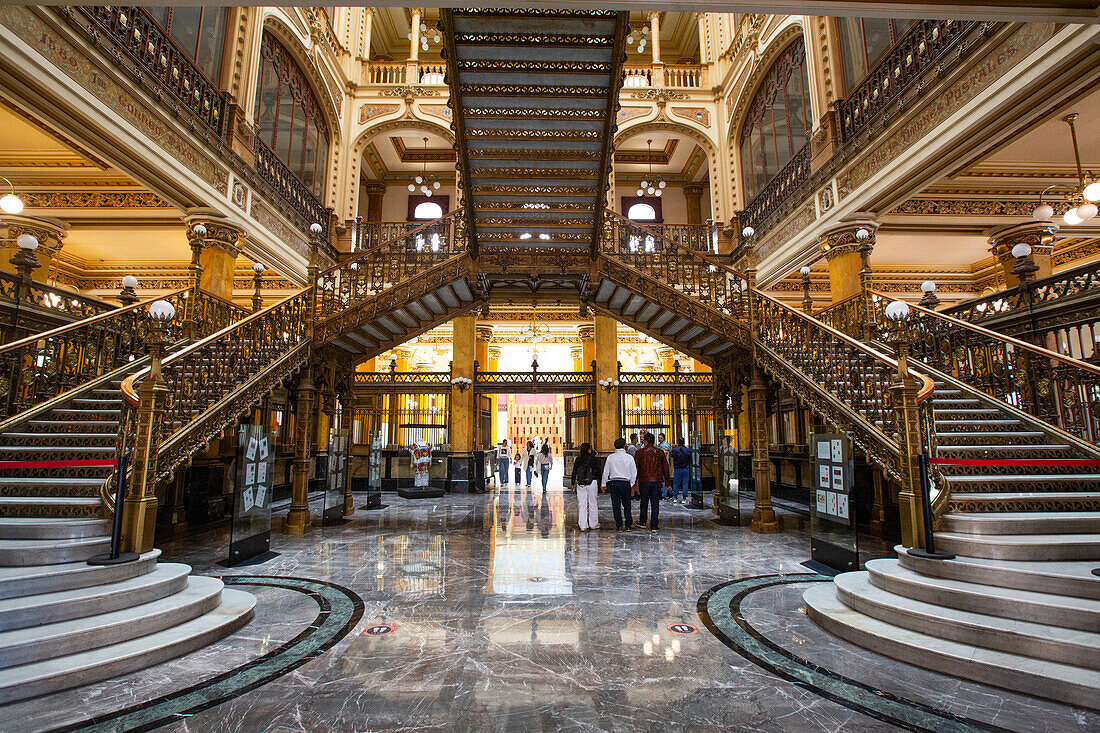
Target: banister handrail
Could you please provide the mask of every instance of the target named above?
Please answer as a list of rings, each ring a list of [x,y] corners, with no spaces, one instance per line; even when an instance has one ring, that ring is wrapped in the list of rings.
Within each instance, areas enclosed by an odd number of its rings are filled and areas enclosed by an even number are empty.
[[[926,316],[932,317],[969,331],[979,334],[987,338],[1004,342],[1014,347],[1091,373],[1100,376],[1100,367],[1015,338],[959,319],[919,305],[910,303],[909,307]],[[890,300],[895,299],[890,296],[874,289],[869,289],[871,295]]]
[[[184,288],[172,292],[125,306],[77,321],[43,332],[31,335],[15,341],[0,346],[0,354],[28,346],[45,339],[55,338],[67,332],[98,323],[102,321],[117,317],[149,305],[156,301],[182,295],[190,290],[190,288]]]
[[[813,313],[813,317],[820,320],[821,315],[831,310],[845,305],[862,297],[862,293],[856,293],[841,300],[822,307]]]
[[[608,208],[604,212],[610,214],[613,219],[640,229],[655,238],[701,258],[710,264],[746,282],[748,278],[743,274],[723,263],[713,259],[707,254],[690,248],[677,241],[669,239],[657,231],[626,217]]]
[[[324,276],[358,261],[363,258],[376,252],[380,249],[391,245],[399,240],[409,237],[435,226],[464,212],[464,207],[459,207],[443,216],[420,225],[388,240],[380,243],[369,249],[361,251],[354,256],[341,261],[318,273],[318,277]]]

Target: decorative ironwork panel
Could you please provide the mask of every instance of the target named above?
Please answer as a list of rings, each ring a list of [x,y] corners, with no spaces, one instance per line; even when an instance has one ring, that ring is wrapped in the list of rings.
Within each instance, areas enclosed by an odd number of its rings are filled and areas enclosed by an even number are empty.
[[[254,140],[255,168],[260,177],[298,214],[307,225],[316,223],[322,226],[322,238],[327,243],[330,238],[330,220],[329,211],[267,145],[258,138]],[[335,250],[326,253],[330,261],[335,261]]]
[[[740,224],[754,227],[758,234],[765,230],[765,220],[776,211],[790,198],[801,191],[802,185],[810,180],[810,144],[806,143],[791,159],[761,190],[744,209],[740,216]]]
[[[507,392],[513,390],[523,392],[580,392],[593,390],[596,384],[593,372],[479,372],[475,373],[474,389],[479,392]]]

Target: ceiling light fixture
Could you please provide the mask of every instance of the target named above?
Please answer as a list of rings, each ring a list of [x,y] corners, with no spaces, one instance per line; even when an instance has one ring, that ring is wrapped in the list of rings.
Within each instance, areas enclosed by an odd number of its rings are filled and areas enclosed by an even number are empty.
[[[441,183],[437,180],[435,180],[427,174],[426,170],[427,154],[426,155],[428,138],[424,136],[423,141],[424,145],[423,149],[424,153],[422,160],[422,172],[414,178],[414,183],[408,184],[408,191],[414,192],[419,188],[422,194],[430,198],[433,194],[433,190],[439,190]]]
[[[1079,114],[1071,112],[1062,119],[1069,126],[1077,173],[1077,185],[1070,188],[1064,197],[1069,207],[1063,212],[1062,219],[1067,225],[1076,226],[1095,217],[1098,212],[1097,202],[1100,202],[1100,180],[1091,171],[1083,171],[1076,133],[1075,122]],[[1039,200],[1032,213],[1034,219],[1038,221],[1049,221],[1055,213],[1054,207],[1044,202],[1043,196],[1052,189],[1060,186],[1056,184],[1046,188],[1040,195]],[[1086,184],[1086,172],[1088,181]]]
[[[0,176],[8,185],[10,189],[9,193],[0,198],[0,209],[5,213],[13,215],[19,214],[23,211],[24,203],[16,194],[13,183],[7,178]]]
[[[632,29],[626,39],[627,45],[633,45],[636,41],[638,45],[636,49],[638,53],[644,52],[646,44],[648,41],[649,30],[648,26],[643,26],[638,29]]]
[[[667,184],[663,179],[655,182],[653,179],[652,166],[652,140],[647,140],[648,156],[648,168],[649,176],[648,180],[643,180],[637,192],[637,196],[641,197],[647,194],[651,196],[662,197],[663,191]]]
[[[419,27],[420,32],[419,37],[421,50],[425,51],[429,51],[429,42],[436,44],[441,43],[442,36],[438,28],[432,28],[430,32],[427,24],[422,22]],[[408,40],[412,40],[412,30],[405,35]]]

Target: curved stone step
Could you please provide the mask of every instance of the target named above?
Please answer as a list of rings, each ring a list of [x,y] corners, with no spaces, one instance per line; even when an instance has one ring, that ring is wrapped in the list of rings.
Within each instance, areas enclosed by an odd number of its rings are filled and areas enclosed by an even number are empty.
[[[1096,632],[1100,632],[1100,601],[1000,587],[923,575],[902,567],[897,559],[885,558],[868,561],[866,567],[871,582],[877,587],[895,594],[926,602],[972,612],[989,614],[1005,618]]]
[[[953,492],[949,500],[949,505],[954,512],[968,513],[1003,512],[1031,512],[1044,511],[1057,512],[1100,511],[1100,492],[1077,492],[1053,491],[1051,492],[983,492],[979,493]]]
[[[145,636],[186,622],[212,610],[219,604],[223,583],[216,578],[201,576],[190,576],[184,589],[168,597],[111,612],[50,624],[0,632],[0,669],[71,654],[125,641],[133,637],[136,629]]]
[[[982,535],[956,532],[936,532],[936,548],[953,553],[967,556],[1021,561],[1044,560],[1100,560],[1100,534],[986,534]]]
[[[0,704],[36,696],[113,677],[166,661],[203,647],[235,631],[251,619],[256,598],[248,593],[233,589],[222,589],[221,603],[213,610],[189,621],[155,633],[95,649],[0,670]]]
[[[40,566],[0,568],[0,599],[41,594],[118,582],[151,572],[156,566],[161,550],[155,549],[141,555],[135,562],[112,565],[92,566],[85,562]]]
[[[1037,592],[1100,600],[1100,578],[1091,573],[1097,563],[1088,561],[1038,562],[1022,562],[960,556],[950,561],[932,560],[909,555],[904,547],[897,547],[899,563],[902,567],[923,575]]]
[[[85,561],[93,556],[110,551],[111,536],[107,535],[69,539],[0,539],[0,566],[33,566],[58,564]]]
[[[98,497],[100,488],[109,469],[100,469],[105,471],[104,475],[41,478],[36,476],[8,476],[0,477],[0,491],[7,497],[14,498],[55,497],[61,498],[74,497]]]
[[[1000,651],[1093,669],[1100,669],[1100,633],[1091,632],[1013,620],[936,605],[898,595],[882,590],[871,583],[865,571],[839,574],[834,580],[838,597],[846,606],[880,621],[935,637]]]
[[[943,531],[948,532],[985,535],[1046,534],[1097,534],[1096,541],[1100,544],[1100,512],[1086,512],[992,512],[977,514],[944,514],[941,519]]]
[[[0,539],[70,539],[108,535],[111,531],[111,521],[97,518],[56,519],[26,518],[0,518]]]
[[[0,496],[0,517],[29,518],[95,518],[100,516],[101,502],[100,497],[90,495],[82,497],[22,497]]]
[[[182,564],[158,563],[151,572],[117,582],[49,593],[0,600],[0,631],[4,631],[90,616],[145,603],[177,593],[186,585],[190,567]]]
[[[1094,709],[1100,706],[1100,672],[1093,670],[984,648],[939,638],[877,620],[846,606],[840,600],[834,583],[819,583],[806,590],[803,595],[809,617],[834,635],[887,657],[955,676],[1002,688]]]

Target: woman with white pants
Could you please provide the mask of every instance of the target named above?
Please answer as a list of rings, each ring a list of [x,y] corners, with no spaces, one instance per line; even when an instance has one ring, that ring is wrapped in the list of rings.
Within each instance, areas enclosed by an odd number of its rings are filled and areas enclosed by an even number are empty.
[[[582,532],[599,528],[597,500],[599,477],[596,462],[596,457],[589,443],[585,442],[580,447],[580,452],[574,462],[571,478],[571,482],[575,489],[578,500],[578,515],[579,525]]]

